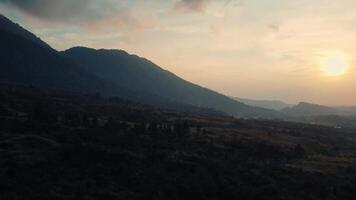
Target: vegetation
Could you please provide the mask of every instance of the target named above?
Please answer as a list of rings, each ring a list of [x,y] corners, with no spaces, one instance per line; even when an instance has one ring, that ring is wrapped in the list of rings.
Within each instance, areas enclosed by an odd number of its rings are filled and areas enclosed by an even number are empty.
[[[328,127],[285,122],[237,119],[221,115],[186,113],[144,106],[114,98],[105,98],[98,95],[69,95],[42,91],[32,88],[2,86],[0,96],[0,199],[169,199],[354,199],[356,195],[355,189],[356,171],[356,146],[354,130],[338,129]]]

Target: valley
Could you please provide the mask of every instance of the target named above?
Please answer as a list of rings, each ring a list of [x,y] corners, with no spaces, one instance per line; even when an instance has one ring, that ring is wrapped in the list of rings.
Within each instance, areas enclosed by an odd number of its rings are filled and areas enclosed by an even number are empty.
[[[35,88],[13,87],[1,87],[0,100],[0,157],[0,199],[85,199],[89,198],[104,199],[197,199],[229,199],[234,198],[257,199],[348,199],[355,196],[356,160],[356,140],[355,129],[337,129],[333,127],[267,120],[237,119],[225,115],[185,112],[149,107],[115,98],[107,98],[95,95],[70,95],[45,91]]]

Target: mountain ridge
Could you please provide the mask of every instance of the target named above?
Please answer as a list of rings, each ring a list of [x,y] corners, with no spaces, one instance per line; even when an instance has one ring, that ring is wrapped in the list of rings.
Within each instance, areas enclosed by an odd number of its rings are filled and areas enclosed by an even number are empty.
[[[52,47],[43,41],[38,37],[34,34],[24,28],[20,25],[11,21],[11,20],[6,17],[0,13],[0,30],[6,31],[17,35],[32,41],[42,46],[51,50],[55,51]]]
[[[336,114],[339,112],[334,108],[322,105],[309,103],[307,102],[301,102],[296,105],[292,107],[283,109],[282,112],[292,116],[304,116],[323,115],[329,115]]]
[[[279,116],[278,112],[262,108],[252,107],[237,101],[233,100],[226,96],[217,92],[195,84],[185,80],[153,63],[147,59],[140,57],[136,55],[132,55],[123,50],[103,49],[95,49],[84,47],[74,47],[62,52],[62,54],[75,62],[86,70],[91,72],[102,78],[131,89],[139,91],[141,90],[156,94],[178,102],[191,104],[195,106],[199,106],[217,109],[236,116],[257,116],[272,117]]]
[[[72,93],[100,93],[104,95],[123,97],[129,100],[141,102],[144,100],[147,104],[154,105],[158,105],[165,107],[184,108],[184,107],[196,109],[188,105],[181,105],[175,102],[164,99],[160,97],[135,92],[106,81],[82,69],[62,56],[59,52],[52,48],[33,34],[28,31],[17,24],[13,23],[5,17],[1,15],[0,24],[0,39],[1,43],[0,50],[1,55],[6,59],[0,59],[0,81],[4,83],[8,83],[24,85],[30,85],[43,88],[66,91]],[[10,29],[6,27],[14,27]]]
[[[249,106],[231,99],[228,97],[217,92],[189,82],[162,68],[147,59],[135,55],[131,55],[122,50],[107,50],[103,49],[99,50],[81,47],[73,48],[64,52],[58,52],[32,33],[21,27],[5,17],[1,15],[0,22],[0,40],[2,44],[0,48],[0,52],[5,59],[0,60],[0,80],[20,84],[33,85],[37,87],[45,87],[82,93],[100,93],[104,95],[118,96],[118,97],[150,105],[165,107],[205,108],[220,111],[234,116],[251,118],[250,117],[276,118],[281,116],[281,114],[272,110]],[[79,55],[71,56],[67,53],[79,50]]]

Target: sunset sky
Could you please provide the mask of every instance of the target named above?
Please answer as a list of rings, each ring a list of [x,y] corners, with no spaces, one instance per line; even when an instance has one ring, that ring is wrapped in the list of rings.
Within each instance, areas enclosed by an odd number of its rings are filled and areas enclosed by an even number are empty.
[[[277,99],[292,103],[303,101],[331,105],[356,105],[356,0],[184,0],[0,0],[0,12],[34,33],[58,50],[62,50],[75,46],[86,46],[96,48],[122,49],[149,59],[164,68],[175,73],[185,79],[220,92],[227,95],[257,99]]]

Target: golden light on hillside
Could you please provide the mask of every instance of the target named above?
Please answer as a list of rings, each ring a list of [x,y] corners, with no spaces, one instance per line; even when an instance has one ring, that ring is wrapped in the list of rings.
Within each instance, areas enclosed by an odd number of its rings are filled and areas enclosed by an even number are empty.
[[[337,52],[333,52],[328,54],[322,59],[321,64],[323,71],[329,76],[338,76],[342,75],[346,73],[349,66],[347,58],[344,54]]]

